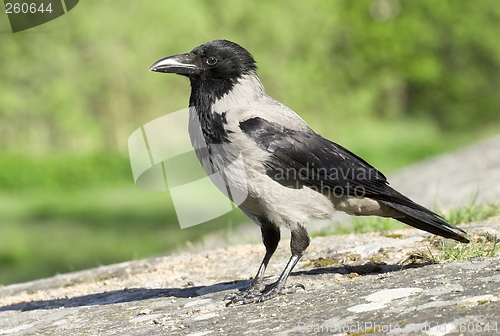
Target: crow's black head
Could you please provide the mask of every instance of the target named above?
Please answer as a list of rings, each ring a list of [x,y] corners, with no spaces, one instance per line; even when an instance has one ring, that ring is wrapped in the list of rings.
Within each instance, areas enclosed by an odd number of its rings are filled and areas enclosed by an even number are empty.
[[[255,60],[249,52],[239,45],[233,42],[225,40],[215,40],[204,44],[195,48],[191,53],[195,55],[195,60],[203,70],[200,74],[201,77],[212,78],[237,78],[250,72],[256,70]]]
[[[190,106],[195,106],[199,114],[205,114],[209,115],[211,111],[211,105],[218,99],[231,92],[236,84],[246,75],[255,76],[256,65],[253,57],[248,51],[239,45],[233,42],[225,40],[214,40],[194,48],[191,52],[167,57],[159,60],[150,67],[150,71],[168,73],[173,73],[186,76],[190,79],[191,87]]]
[[[215,80],[222,79],[237,79],[244,75],[256,70],[255,60],[249,52],[239,45],[233,42],[225,40],[214,40],[198,46],[189,53],[170,56],[159,60],[150,67],[150,71],[169,73],[174,73],[187,76],[193,81]]]

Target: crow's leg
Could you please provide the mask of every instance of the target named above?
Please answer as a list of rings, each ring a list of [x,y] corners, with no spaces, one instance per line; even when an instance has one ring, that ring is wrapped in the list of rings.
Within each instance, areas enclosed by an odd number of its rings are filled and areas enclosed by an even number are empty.
[[[265,288],[265,286],[262,282],[262,278],[269,262],[277,247],[280,240],[280,228],[266,219],[262,218],[258,218],[261,226],[262,239],[266,249],[266,253],[261,264],[249,288],[242,292],[226,298],[231,302],[229,304],[243,301],[246,296],[253,297],[260,294]]]
[[[285,284],[289,275],[295,266],[304,254],[310,242],[309,236],[305,228],[300,225],[291,228],[291,241],[290,243],[292,255],[282,273],[276,282],[260,293],[253,291],[249,293],[245,293],[242,298],[240,296],[237,301],[232,301],[232,303],[240,302],[244,304],[256,302],[262,302],[270,299],[279,294],[283,294],[294,293],[299,288],[304,288],[303,284],[296,284],[288,288],[285,288]]]
[[[262,284],[262,278],[264,274],[268,264],[272,256],[276,250],[280,239],[280,232],[279,227],[266,220],[266,224],[261,226],[262,239],[266,249],[266,253],[256,275],[253,280],[250,288],[260,288]]]
[[[282,273],[276,282],[263,292],[262,292],[260,296],[256,298],[249,298],[242,303],[261,302],[271,299],[278,294],[285,294],[294,293],[299,288],[305,289],[303,285],[299,283],[285,289],[285,284],[289,275],[295,266],[305,253],[306,250],[310,242],[310,238],[305,228],[299,224],[291,228],[291,239],[290,244],[292,255]]]

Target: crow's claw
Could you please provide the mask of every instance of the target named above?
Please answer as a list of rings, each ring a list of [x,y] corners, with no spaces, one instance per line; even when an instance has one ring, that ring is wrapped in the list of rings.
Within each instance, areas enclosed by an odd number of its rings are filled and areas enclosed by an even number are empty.
[[[294,293],[300,288],[303,290],[305,290],[305,286],[302,284],[300,282],[289,287],[284,288],[283,287],[279,293],[282,294],[290,294]]]
[[[243,292],[225,298],[225,299],[230,301],[225,305],[228,306],[238,304],[245,304],[262,302],[266,301],[275,297],[279,294],[291,294],[296,292],[300,288],[305,290],[305,286],[299,283],[292,285],[294,286],[278,289],[274,284],[269,286],[263,291],[259,291],[256,287],[252,286],[247,290]]]

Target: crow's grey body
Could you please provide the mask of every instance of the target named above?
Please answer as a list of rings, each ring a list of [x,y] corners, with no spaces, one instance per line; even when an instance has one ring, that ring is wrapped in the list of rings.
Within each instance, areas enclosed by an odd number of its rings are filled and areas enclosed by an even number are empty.
[[[265,94],[264,89],[256,73],[255,61],[247,51],[233,42],[218,40],[209,42],[196,48],[190,53],[164,58],[151,66],[151,70],[161,72],[172,72],[188,76],[191,82],[190,113],[189,132],[193,146],[202,165],[209,175],[216,171],[222,173],[225,182],[217,187],[249,196],[239,206],[244,213],[261,227],[266,254],[250,289],[230,299],[232,303],[241,302],[245,303],[266,300],[281,292],[286,292],[284,285],[289,274],[309,245],[309,238],[305,226],[314,219],[329,219],[334,211],[342,211],[352,215],[374,215],[393,218],[426,231],[464,242],[469,242],[459,231],[433,212],[415,203],[390,187],[384,175],[365,161],[341,146],[318,135],[292,110]],[[277,282],[262,292],[260,280],[270,259],[279,243],[281,226],[291,229],[291,244],[292,257]]]
[[[232,189],[239,189],[241,193],[248,193],[249,199],[239,206],[249,218],[264,217],[279,226],[304,225],[314,219],[328,219],[334,210],[333,204],[327,197],[308,188],[295,189],[287,187],[275,182],[266,172],[266,166],[262,163],[269,160],[271,153],[262,148],[242,130],[240,123],[259,117],[259,110],[274,111],[268,120],[282,125],[291,129],[305,131],[309,130],[307,124],[294,112],[266,95],[254,72],[242,78],[239,83],[234,86],[231,96],[226,95],[217,100],[213,105],[212,113],[221,115],[225,112],[232,111],[224,115],[226,121],[224,126],[227,131],[227,142],[220,145],[212,146],[210,155],[203,151],[198,151],[198,157],[207,172],[219,171],[223,173],[227,184]],[[190,134],[194,148],[203,148],[206,144],[206,139],[200,139],[198,115],[196,109],[190,109]],[[240,156],[240,160],[235,160],[236,156]]]

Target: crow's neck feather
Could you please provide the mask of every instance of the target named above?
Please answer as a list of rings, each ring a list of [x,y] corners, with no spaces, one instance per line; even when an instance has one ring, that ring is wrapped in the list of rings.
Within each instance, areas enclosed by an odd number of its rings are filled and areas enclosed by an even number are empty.
[[[235,85],[236,81],[232,79],[213,79],[201,81],[191,79],[191,93],[189,105],[190,107],[194,107],[198,117],[204,138],[208,144],[219,144],[228,142],[228,133],[225,129],[224,124],[226,123],[225,114],[214,113],[212,109],[213,104],[219,99],[230,92]]]
[[[227,125],[226,114],[243,107],[256,99],[263,94],[263,87],[255,72],[235,78],[207,79],[201,81],[199,78],[191,79],[191,86],[190,107],[194,107],[198,116],[204,137],[208,143],[213,143],[217,144],[228,142],[228,132],[224,126]]]

